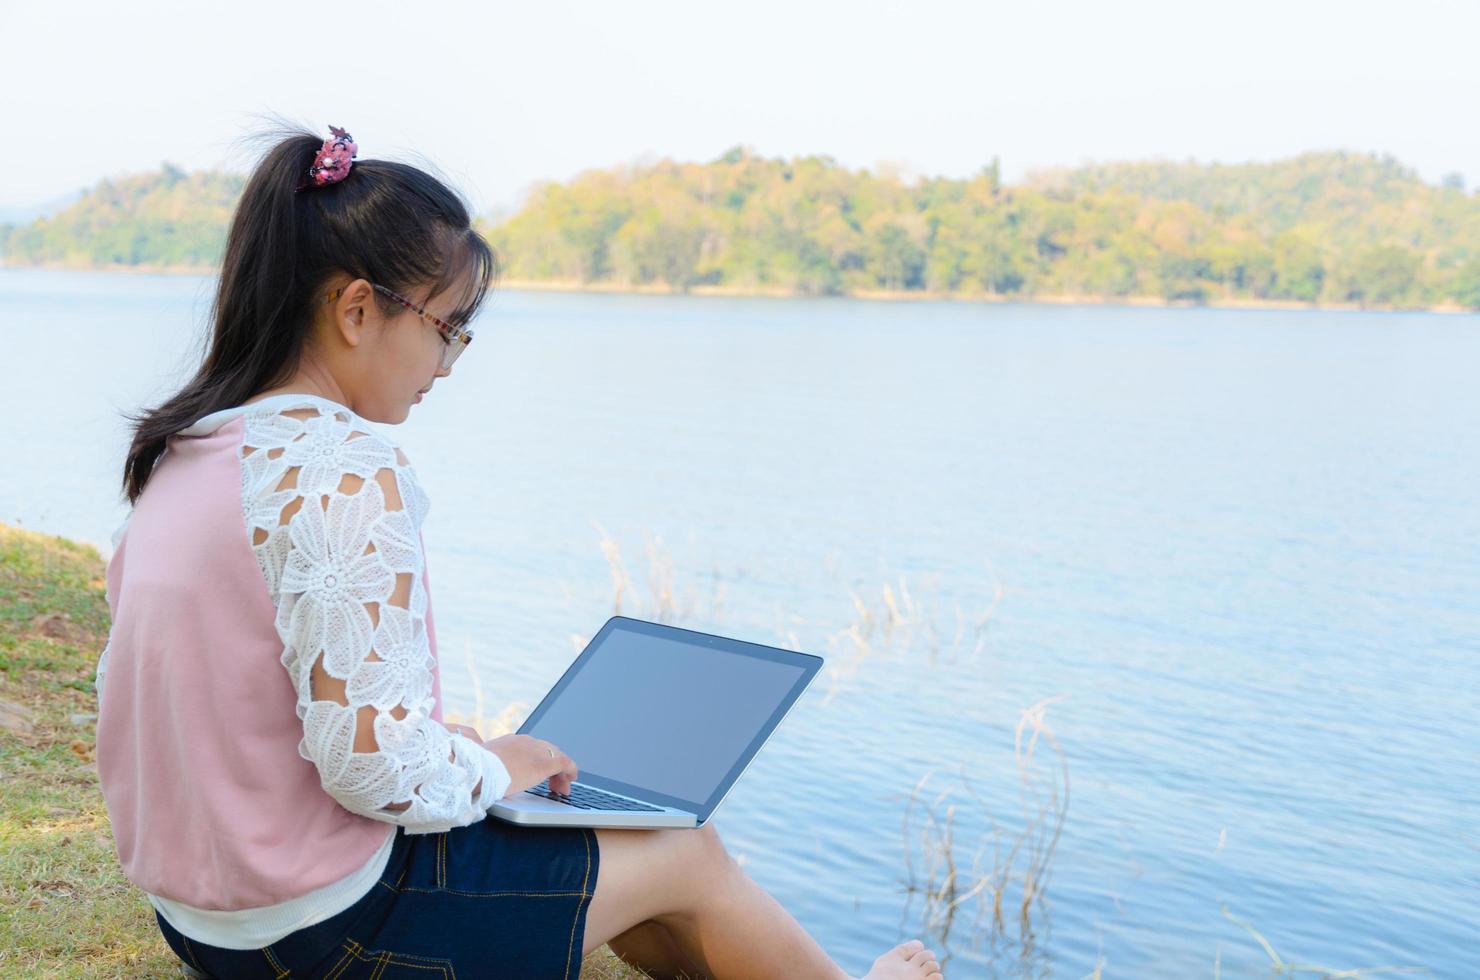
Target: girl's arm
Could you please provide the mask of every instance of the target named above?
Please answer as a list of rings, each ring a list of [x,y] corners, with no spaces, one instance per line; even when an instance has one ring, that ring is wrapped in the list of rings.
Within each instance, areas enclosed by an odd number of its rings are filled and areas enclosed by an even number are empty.
[[[318,767],[322,788],[349,810],[423,834],[475,822],[509,789],[511,779],[501,759],[478,740],[450,730],[432,718],[432,660],[425,624],[424,564],[418,523],[408,509],[408,498],[426,508],[409,466],[396,448],[340,418],[321,417],[302,421],[303,432],[281,439],[285,454],[274,458],[258,445],[256,466],[268,468],[250,522],[277,609],[276,626],[285,646],[282,662],[293,683],[304,734],[298,752]]]

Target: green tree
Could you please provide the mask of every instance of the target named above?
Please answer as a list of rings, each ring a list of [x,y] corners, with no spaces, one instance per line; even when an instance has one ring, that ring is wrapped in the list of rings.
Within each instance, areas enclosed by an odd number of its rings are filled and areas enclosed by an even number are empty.
[[[1343,300],[1359,302],[1363,305],[1398,303],[1415,299],[1420,257],[1404,246],[1384,244],[1361,247],[1340,267],[1338,280],[1340,296]]]
[[[1325,267],[1319,248],[1312,235],[1296,228],[1281,233],[1275,237],[1272,247],[1275,274],[1269,295],[1273,297],[1315,303],[1322,294],[1325,278]]]
[[[1480,311],[1480,253],[1470,257],[1459,265],[1449,284],[1447,294],[1449,298],[1463,306]]]

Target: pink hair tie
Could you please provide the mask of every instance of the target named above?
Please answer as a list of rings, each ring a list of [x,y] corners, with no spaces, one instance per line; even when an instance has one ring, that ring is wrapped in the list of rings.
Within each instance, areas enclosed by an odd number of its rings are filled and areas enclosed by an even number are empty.
[[[343,180],[350,171],[352,160],[357,154],[357,146],[350,135],[342,128],[330,126],[332,136],[324,141],[305,177],[295,190],[300,191],[320,187]]]

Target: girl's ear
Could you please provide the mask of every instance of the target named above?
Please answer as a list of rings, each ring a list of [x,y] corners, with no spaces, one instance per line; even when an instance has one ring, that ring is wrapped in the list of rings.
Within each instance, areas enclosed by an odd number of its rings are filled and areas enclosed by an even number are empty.
[[[349,283],[334,303],[333,312],[333,327],[349,347],[357,347],[363,338],[367,321],[374,299],[374,288],[368,281],[361,278]]]

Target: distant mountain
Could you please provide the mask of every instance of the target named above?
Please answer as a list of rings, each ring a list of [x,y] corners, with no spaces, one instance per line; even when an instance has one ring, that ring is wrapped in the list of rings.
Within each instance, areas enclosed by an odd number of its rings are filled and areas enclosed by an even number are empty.
[[[767,159],[737,146],[709,163],[651,162],[586,171],[568,182],[538,184],[518,211],[477,222],[500,252],[504,279],[625,287],[715,288],[812,294],[906,293],[1015,298],[1155,298],[1195,302],[1279,302],[1480,309],[1480,195],[1466,193],[1459,179],[1431,186],[1390,156],[1341,152],[1312,153],[1268,163],[1221,164],[1130,162],[1041,171],[1016,184],[1003,183],[996,162],[968,178],[932,178],[906,182],[894,174],[845,169],[828,156]],[[104,182],[57,214],[0,233],[0,253],[7,263],[91,266],[208,267],[218,262],[242,177],[216,173],[187,174],[167,164],[160,172]]]
[[[61,211],[0,232],[0,252],[7,264],[58,265],[77,267],[138,266],[170,268],[207,267],[220,263],[227,225],[245,180],[240,176],[210,172],[187,173],[167,163],[157,172],[104,180]]]

